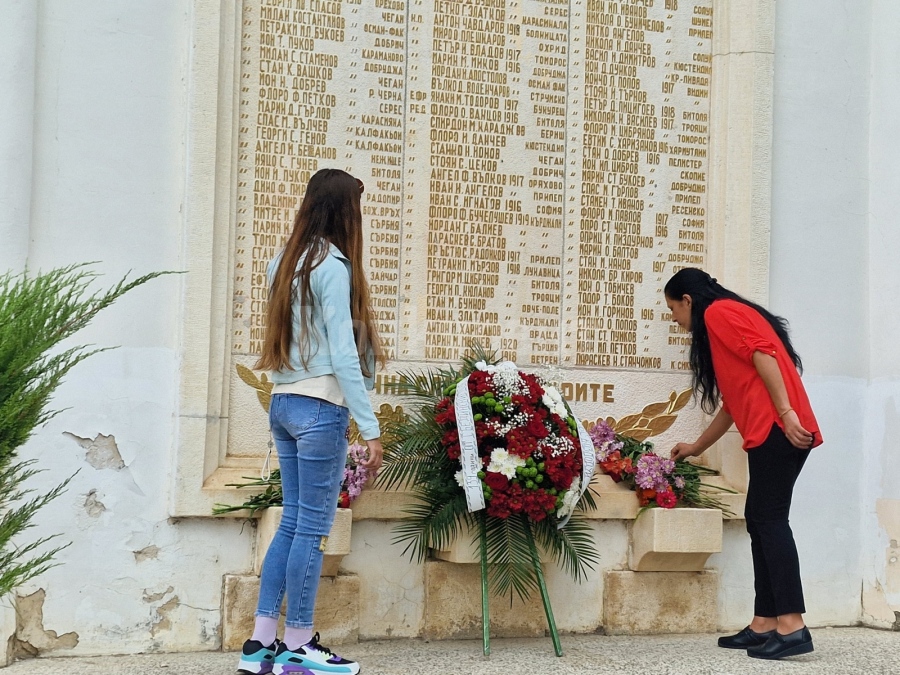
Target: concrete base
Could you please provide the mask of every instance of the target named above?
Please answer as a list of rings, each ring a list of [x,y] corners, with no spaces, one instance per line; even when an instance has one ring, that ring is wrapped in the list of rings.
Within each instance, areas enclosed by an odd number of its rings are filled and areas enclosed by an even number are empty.
[[[423,638],[437,640],[482,638],[482,612],[481,575],[479,566],[459,564],[430,560],[425,563],[425,624]],[[546,619],[539,594],[535,592],[526,604],[516,597],[511,604],[508,597],[490,596],[491,635],[498,637],[531,637],[542,636],[547,628]]]
[[[321,578],[319,586],[314,617],[315,629],[321,633],[324,645],[357,643],[359,630],[359,578],[355,575],[342,575],[331,578]],[[239,650],[244,642],[253,632],[254,618],[258,597],[260,579],[254,575],[226,575],[224,579],[222,636],[224,650]],[[283,607],[280,626],[284,624]]]
[[[606,573],[604,600],[604,628],[609,635],[642,635],[686,632],[712,632],[716,630],[718,621],[717,599],[718,589],[718,573],[714,571],[692,572],[646,572],[612,571]]]
[[[440,560],[460,564],[480,564],[481,560],[480,544],[477,538],[476,531],[468,527],[464,527],[456,538],[442,549],[432,549],[434,557]],[[538,549],[539,557],[542,563],[552,562],[552,555],[539,546]]]

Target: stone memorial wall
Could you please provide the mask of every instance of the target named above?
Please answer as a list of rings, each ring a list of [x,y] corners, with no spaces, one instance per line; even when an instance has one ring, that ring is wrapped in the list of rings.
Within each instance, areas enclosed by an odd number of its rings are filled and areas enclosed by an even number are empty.
[[[232,363],[251,366],[261,347],[266,291],[265,267],[283,243],[310,176],[320,168],[339,167],[362,179],[366,269],[380,331],[395,368],[456,361],[474,338],[524,367],[558,366],[577,400],[592,404],[615,403],[615,388],[642,372],[644,404],[686,386],[688,336],[670,321],[661,294],[663,282],[682,265],[704,266],[707,252],[707,202],[712,26],[712,0],[247,0],[242,13]],[[251,392],[233,376],[232,401],[251,400]],[[231,454],[258,454],[233,438],[228,447]],[[376,394],[390,394],[391,374],[381,374]],[[232,404],[231,417],[239,422],[247,414]]]

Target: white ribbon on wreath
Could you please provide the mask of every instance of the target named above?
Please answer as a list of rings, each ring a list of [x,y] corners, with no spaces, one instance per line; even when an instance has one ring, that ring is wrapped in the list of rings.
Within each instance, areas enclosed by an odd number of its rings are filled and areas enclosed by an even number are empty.
[[[478,453],[477,439],[474,416],[468,386],[469,376],[466,376],[457,386],[455,397],[455,408],[460,447],[463,479],[463,488],[465,492],[468,510],[474,512],[486,508],[482,482],[478,475],[482,468]]]

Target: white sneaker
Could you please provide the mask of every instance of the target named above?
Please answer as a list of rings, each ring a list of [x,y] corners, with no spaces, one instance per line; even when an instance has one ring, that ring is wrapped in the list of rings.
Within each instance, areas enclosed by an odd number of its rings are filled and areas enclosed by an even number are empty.
[[[319,644],[319,633],[316,633],[312,640],[302,647],[290,651],[284,643],[280,644],[275,655],[272,675],[296,674],[301,675],[357,675],[360,671],[359,664],[336,655],[329,649]]]
[[[244,644],[242,650],[241,658],[237,669],[239,673],[250,675],[265,675],[272,672],[274,660],[274,656],[279,646],[278,640],[268,647],[258,641],[252,640],[247,640]]]

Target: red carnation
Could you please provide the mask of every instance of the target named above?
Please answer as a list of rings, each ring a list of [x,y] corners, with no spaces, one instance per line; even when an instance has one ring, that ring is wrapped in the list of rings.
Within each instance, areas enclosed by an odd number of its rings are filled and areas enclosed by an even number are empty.
[[[507,496],[502,492],[494,492],[489,501],[487,507],[487,515],[500,518],[507,518],[511,515],[511,511],[509,510]]]
[[[435,420],[440,426],[452,425],[456,425],[456,414],[454,406],[451,405],[436,413]]]
[[[671,509],[677,505],[677,498],[671,488],[663,492],[658,492],[656,495],[656,504],[662,508]]]

